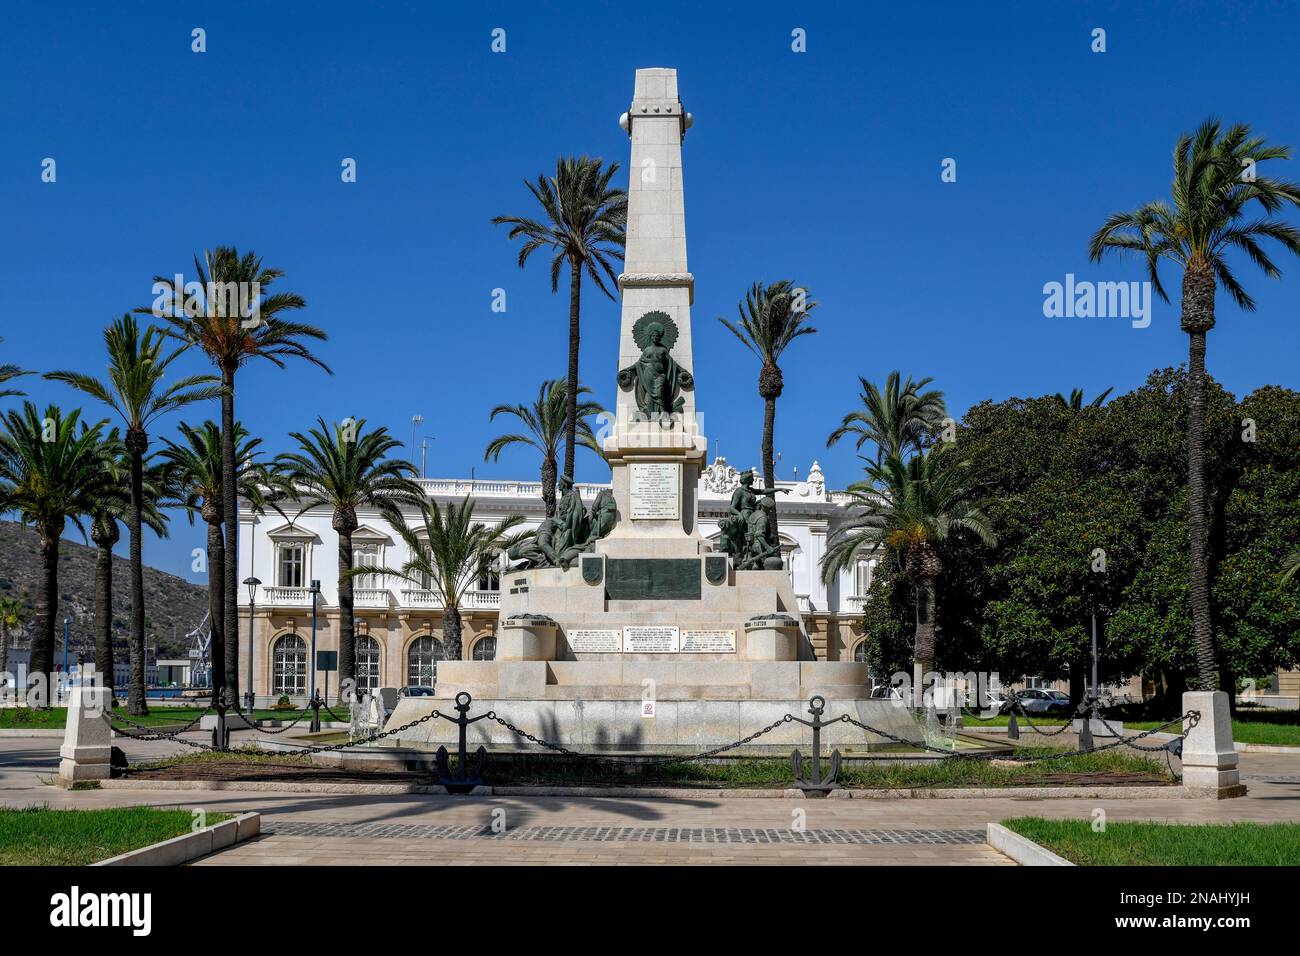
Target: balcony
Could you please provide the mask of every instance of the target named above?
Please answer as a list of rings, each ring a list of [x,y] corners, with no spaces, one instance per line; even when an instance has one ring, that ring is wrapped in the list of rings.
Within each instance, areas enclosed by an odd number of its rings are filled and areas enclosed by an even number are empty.
[[[307,587],[295,587],[265,586],[258,598],[257,603],[267,607],[284,608],[310,608],[312,604],[312,593]]]
[[[847,609],[853,613],[861,613],[869,599],[869,595],[850,595],[845,598]]]
[[[441,611],[445,605],[434,591],[423,589],[402,589],[401,594],[402,607],[406,608],[436,610]],[[499,610],[501,592],[497,590],[471,590],[462,595],[461,610]]]
[[[355,588],[353,593],[354,609],[388,609],[390,605],[390,592],[383,588]]]

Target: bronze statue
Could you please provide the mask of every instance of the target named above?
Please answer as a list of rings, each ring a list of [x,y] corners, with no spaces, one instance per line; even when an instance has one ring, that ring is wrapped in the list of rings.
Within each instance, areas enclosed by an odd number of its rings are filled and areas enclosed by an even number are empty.
[[[679,395],[682,389],[693,389],[693,374],[677,363],[670,353],[678,335],[677,327],[669,315],[662,312],[648,312],[636,321],[633,331],[634,340],[643,352],[635,364],[619,371],[618,382],[622,389],[634,388],[636,405],[645,418],[663,420],[683,410],[685,399]]]
[[[600,492],[589,510],[582,503],[580,494],[570,478],[561,477],[559,487],[562,497],[555,516],[545,518],[532,536],[511,547],[507,553],[506,567],[526,568],[553,567],[570,568],[580,554],[593,552],[595,542],[609,534],[617,521],[617,508],[612,492],[606,488]]]
[[[731,556],[737,570],[779,570],[782,566],[779,541],[772,532],[776,493],[786,493],[789,489],[779,488],[752,487],[756,476],[751,472],[745,472],[740,477],[740,484],[733,493],[728,514],[720,520],[719,548]]]

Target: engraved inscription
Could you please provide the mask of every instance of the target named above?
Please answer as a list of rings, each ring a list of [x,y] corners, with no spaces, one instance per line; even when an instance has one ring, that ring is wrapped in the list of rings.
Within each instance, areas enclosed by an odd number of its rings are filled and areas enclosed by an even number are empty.
[[[679,634],[677,626],[626,626],[623,630],[623,651],[629,653],[677,653],[679,649]]]
[[[661,520],[680,520],[680,491],[681,479],[680,464],[673,462],[632,462],[630,477],[631,519],[636,520],[656,519]]]
[[[682,653],[734,653],[736,648],[735,630],[683,630],[680,635],[680,649]]]

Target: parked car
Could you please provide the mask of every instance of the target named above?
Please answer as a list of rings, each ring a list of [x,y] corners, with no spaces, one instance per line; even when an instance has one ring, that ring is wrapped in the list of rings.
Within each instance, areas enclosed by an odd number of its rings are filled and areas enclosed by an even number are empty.
[[[1034,714],[1058,716],[1067,715],[1073,711],[1069,696],[1061,691],[1031,688],[1014,692],[1003,701],[999,713],[1006,714],[1010,713],[1012,697],[1019,701],[1022,711],[1029,714]]]
[[[402,697],[430,697],[434,696],[434,688],[423,686],[408,685],[401,688],[400,693]]]

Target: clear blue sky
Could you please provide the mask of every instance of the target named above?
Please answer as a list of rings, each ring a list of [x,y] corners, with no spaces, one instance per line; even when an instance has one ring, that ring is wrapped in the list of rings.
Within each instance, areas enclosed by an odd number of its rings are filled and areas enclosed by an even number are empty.
[[[981,399],[1139,385],[1150,369],[1186,360],[1175,306],[1158,305],[1147,330],[1116,319],[1045,319],[1042,285],[1065,278],[1141,279],[1137,263],[1087,264],[1087,239],[1108,213],[1167,194],[1173,141],[1209,113],[1252,124],[1272,142],[1300,144],[1293,65],[1300,12],[1287,4],[1239,4],[1229,13],[1204,4],[843,5],[618,3],[476,4],[470,13],[423,3],[139,3],[12,6],[0,40],[0,253],[3,283],[0,359],[33,368],[103,371],[101,328],[116,315],[151,301],[151,277],[190,269],[192,254],[219,243],[254,249],[288,274],[281,284],[308,298],[307,318],[331,333],[320,351],[336,372],[254,363],[239,374],[238,415],[275,450],[318,415],[367,417],[409,443],[411,414],[425,415],[432,476],[534,477],[538,463],[523,451],[483,464],[492,405],[533,397],[539,378],[564,374],[567,297],[552,295],[542,260],[522,271],[493,214],[533,212],[521,180],[553,167],[557,153],[588,152],[626,164],[629,143],[615,121],[629,102],[636,67],[676,66],[685,105],[697,119],[685,142],[688,253],[698,283],[693,315],[699,403],[710,437],[742,469],[756,463],[762,423],[755,362],[718,323],[754,279],[794,278],[818,299],[817,334],[789,351],[776,429],[782,479],[819,458],[834,487],[856,477],[851,448],[825,449],[825,436],[856,401],[858,374],[879,380],[892,368],[935,376],[957,414]],[[1209,369],[1238,395],[1267,382],[1296,386],[1300,264],[1285,261],[1281,283],[1242,267],[1260,311],[1245,317],[1221,297]],[[613,405],[618,307],[588,289],[584,302],[583,379]],[[202,534],[177,517],[171,542],[146,541],[147,562],[185,576]],[[39,402],[80,403],[63,385],[24,379]],[[585,458],[579,478],[605,480],[605,466]],[[358,183],[340,182],[342,158],[357,159]],[[43,158],[57,159],[57,184],[40,182]],[[1092,28],[1107,30],[1107,53],[1090,52]],[[493,288],[508,290],[508,312],[490,311]],[[207,30],[207,53],[191,53],[192,28]],[[957,183],[941,183],[940,162],[957,159]],[[494,27],[507,30],[507,53],[489,51]],[[791,52],[792,29],[806,29],[807,53]]]

